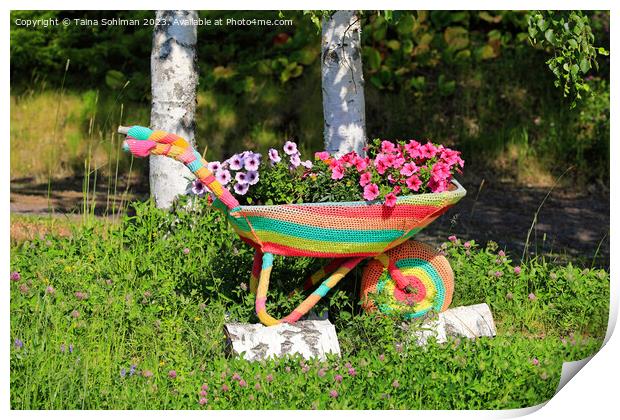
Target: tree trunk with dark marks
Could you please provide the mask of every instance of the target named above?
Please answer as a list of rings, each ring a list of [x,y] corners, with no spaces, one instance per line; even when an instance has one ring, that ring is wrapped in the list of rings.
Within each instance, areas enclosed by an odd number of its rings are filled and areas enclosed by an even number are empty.
[[[197,30],[193,22],[198,18],[196,11],[157,11],[153,39],[151,59],[151,85],[152,93],[151,128],[158,129],[176,134],[194,144],[195,113],[196,107],[196,87],[198,83],[196,48]],[[150,190],[158,208],[169,208],[176,197],[187,192],[188,182],[194,178],[190,171],[178,161],[163,156],[150,156]]]
[[[361,28],[359,16],[354,11],[337,11],[329,19],[325,19],[322,24],[322,79],[324,122],[324,136],[325,150],[338,156],[353,151],[363,155],[363,148],[366,144],[365,117],[364,82],[362,69],[361,48]]]

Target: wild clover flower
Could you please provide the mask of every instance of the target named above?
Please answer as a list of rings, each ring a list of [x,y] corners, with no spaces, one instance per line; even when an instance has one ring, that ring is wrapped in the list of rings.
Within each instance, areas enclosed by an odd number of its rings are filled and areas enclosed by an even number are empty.
[[[10,280],[15,282],[20,280],[21,278],[21,276],[19,272],[15,271],[10,274]]]
[[[134,375],[136,369],[136,365],[132,365],[130,366],[130,370],[129,372],[130,376]]]
[[[188,255],[190,253],[190,249],[186,247],[182,250],[183,254]]]
[[[123,379],[126,375],[126,373],[127,373],[125,368],[122,368],[120,372],[120,375]]]
[[[70,344],[69,347],[69,353],[73,353],[73,348],[74,350],[73,344]]]
[[[521,267],[519,266],[515,266],[514,268],[514,272],[517,276],[518,275],[521,273]]]
[[[80,316],[80,312],[76,310],[74,310],[71,312],[71,316],[76,319]]]
[[[343,380],[343,376],[339,374],[337,375],[335,375],[334,379],[337,383],[341,383]]]
[[[88,294],[85,292],[84,292],[79,291],[75,292],[75,297],[79,300],[86,300],[88,298]]]
[[[204,405],[207,404],[208,400],[206,398],[202,397],[201,399],[200,397],[199,403],[200,405]]]
[[[337,398],[339,394],[338,393],[336,390],[332,389],[329,393],[330,397],[335,398]]]
[[[15,348],[20,349],[22,348],[24,344],[23,343],[19,338],[16,338],[14,342],[14,344]]]
[[[168,373],[168,377],[172,379],[175,379],[177,376],[177,372],[174,370],[170,370]]]
[[[272,374],[268,374],[265,379],[266,379],[267,382],[272,382],[273,380],[273,376]]]
[[[53,287],[54,286],[49,285],[46,289],[46,294],[53,295],[54,295],[56,291]]]
[[[536,295],[534,293],[530,293],[528,296],[529,300],[534,301],[536,299]]]
[[[395,388],[399,388],[400,386],[399,382],[397,381],[399,380],[395,380],[392,382],[392,386]]]

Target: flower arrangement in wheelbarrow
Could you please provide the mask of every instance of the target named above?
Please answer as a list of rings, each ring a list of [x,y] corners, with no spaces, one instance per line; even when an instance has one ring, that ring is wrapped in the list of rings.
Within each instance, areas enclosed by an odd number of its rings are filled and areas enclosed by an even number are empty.
[[[457,151],[429,142],[422,144],[414,140],[396,142],[375,140],[365,148],[366,156],[360,156],[353,152],[337,157],[325,152],[316,152],[314,162],[302,159],[295,143],[288,141],[281,152],[270,149],[267,158],[250,151],[237,154],[223,162],[206,162],[188,142],[174,134],[138,126],[118,129],[127,135],[123,148],[139,158],[150,154],[168,156],[185,164],[196,177],[193,188],[201,194],[203,185],[212,193],[213,206],[223,212],[240,238],[255,249],[249,289],[256,297],[255,305],[258,318],[265,325],[298,321],[351,270],[364,260],[369,260],[363,269],[361,295],[363,308],[401,316],[407,319],[421,317],[430,311],[441,312],[451,303],[454,286],[453,273],[446,258],[430,246],[410,239],[461,199],[467,191],[451,176],[465,164]],[[308,278],[303,286],[304,290],[315,288],[296,309],[283,319],[275,319],[266,312],[266,300],[274,254],[291,257],[312,257],[330,259],[326,265]]]

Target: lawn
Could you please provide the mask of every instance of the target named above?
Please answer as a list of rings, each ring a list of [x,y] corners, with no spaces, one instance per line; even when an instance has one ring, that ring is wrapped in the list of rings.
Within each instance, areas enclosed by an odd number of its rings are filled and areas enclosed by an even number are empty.
[[[290,358],[253,363],[228,356],[222,327],[226,321],[257,322],[248,285],[253,252],[236,237],[221,215],[201,203],[166,213],[147,203],[135,203],[120,223],[108,224],[99,220],[70,224],[11,242],[11,407],[15,409],[502,409],[534,406],[552,397],[560,378],[562,361],[583,359],[599,350],[606,330],[609,308],[609,273],[597,268],[557,265],[540,257],[518,262],[492,242],[484,245],[454,237],[439,246],[447,255],[455,272],[456,286],[452,307],[486,302],[493,312],[498,332],[496,338],[454,339],[445,344],[431,343],[422,349],[412,344],[411,331],[417,327],[382,315],[362,313],[358,304],[360,271],[354,271],[318,305],[317,312],[326,308],[339,336],[343,356],[322,361]],[[299,294],[289,298],[287,293],[300,283],[321,261],[276,257],[267,309],[275,316],[285,315],[304,298]]]

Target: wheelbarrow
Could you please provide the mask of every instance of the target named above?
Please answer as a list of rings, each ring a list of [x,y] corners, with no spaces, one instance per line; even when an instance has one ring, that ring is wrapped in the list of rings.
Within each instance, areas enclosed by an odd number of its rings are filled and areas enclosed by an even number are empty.
[[[363,308],[368,311],[379,310],[384,313],[395,313],[406,319],[421,317],[430,311],[440,312],[446,310],[451,303],[454,287],[454,276],[447,259],[432,247],[412,240],[415,235],[454,205],[467,193],[455,179],[446,192],[399,196],[394,207],[386,207],[381,201],[340,202],[242,206],[228,189],[224,188],[207,168],[207,163],[187,141],[174,134],[139,126],[119,127],[119,133],[127,134],[122,148],[137,157],[146,157],[151,154],[167,156],[183,163],[215,196],[213,206],[223,212],[239,237],[255,249],[249,289],[255,296],[255,310],[260,321],[268,326],[284,322],[295,323],[312,308],[357,265],[368,259],[362,275],[361,298]],[[274,255],[290,257],[311,257],[331,259],[326,265],[308,278],[303,287],[304,291],[317,287],[300,305],[284,318],[276,319],[266,312],[266,301]]]

